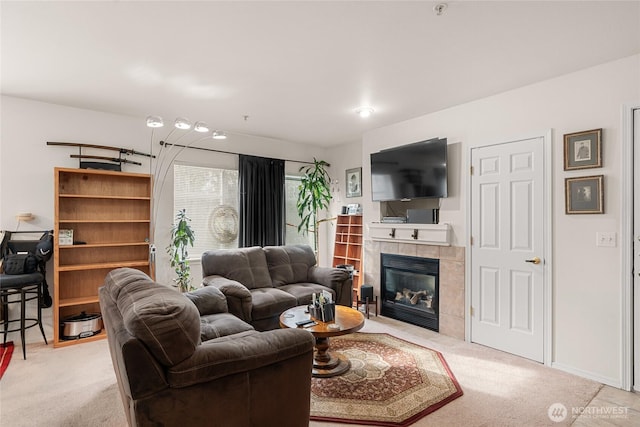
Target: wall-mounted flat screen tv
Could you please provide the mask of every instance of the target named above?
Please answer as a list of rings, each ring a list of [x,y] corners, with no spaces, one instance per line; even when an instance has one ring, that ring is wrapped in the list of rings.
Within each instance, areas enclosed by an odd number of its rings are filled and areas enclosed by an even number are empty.
[[[389,201],[422,198],[447,198],[447,138],[435,138],[377,152],[370,155],[371,164],[372,188],[372,201]]]

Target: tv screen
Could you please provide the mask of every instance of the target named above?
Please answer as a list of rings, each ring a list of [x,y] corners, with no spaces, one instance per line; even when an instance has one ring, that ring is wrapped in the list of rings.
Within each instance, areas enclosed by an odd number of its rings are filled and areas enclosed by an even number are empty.
[[[372,196],[372,201],[387,201],[422,198],[442,198],[447,197],[447,138],[436,138],[386,150],[371,154]]]

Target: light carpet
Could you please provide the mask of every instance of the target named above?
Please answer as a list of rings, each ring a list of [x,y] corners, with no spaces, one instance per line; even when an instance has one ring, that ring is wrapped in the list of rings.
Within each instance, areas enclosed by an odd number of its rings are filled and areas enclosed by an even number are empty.
[[[550,406],[558,402],[568,407],[586,407],[603,385],[505,353],[469,343],[388,318],[372,316],[360,332],[385,333],[442,352],[465,394],[415,422],[411,427],[444,426],[487,427],[502,426],[569,426],[574,420],[569,418],[562,423],[553,423],[546,414]],[[52,345],[36,342],[28,345],[28,359],[14,358],[0,383],[0,426],[14,427],[33,426],[62,426],[69,427],[104,426],[123,427],[127,425],[106,340],[100,340],[79,345],[54,349]],[[346,426],[335,422],[311,420],[310,427]],[[640,425],[640,417],[634,414],[627,419],[628,425]]]
[[[462,395],[462,391],[441,353],[394,337],[388,334],[356,333],[331,339],[331,351],[345,356],[351,361],[351,368],[345,374],[329,378],[313,378],[311,389],[311,419],[383,426],[407,426]]]

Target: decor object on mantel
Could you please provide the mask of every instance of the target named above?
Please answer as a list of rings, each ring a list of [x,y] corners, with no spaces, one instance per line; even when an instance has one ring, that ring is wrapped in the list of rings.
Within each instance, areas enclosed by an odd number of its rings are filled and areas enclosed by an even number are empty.
[[[171,242],[167,248],[167,252],[170,257],[170,264],[177,276],[173,281],[181,292],[187,292],[194,289],[191,283],[190,267],[189,263],[187,246],[193,247],[195,236],[190,224],[191,219],[186,216],[186,209],[181,209],[176,215],[174,224],[171,231]]]
[[[313,378],[311,386],[311,420],[383,426],[408,426],[464,394],[441,353],[386,334],[374,333],[355,333],[332,339],[332,348],[348,357],[351,362],[351,369],[342,375],[330,378]]]
[[[297,210],[301,221],[298,227],[298,232],[306,234],[311,230],[314,234],[314,251],[318,259],[318,228],[320,223],[332,220],[336,218],[327,218],[319,220],[317,216],[319,211],[327,209],[332,198],[331,193],[331,180],[326,168],[330,166],[326,161],[314,159],[313,164],[300,167],[298,172],[304,172],[299,188],[299,192],[297,202]]]

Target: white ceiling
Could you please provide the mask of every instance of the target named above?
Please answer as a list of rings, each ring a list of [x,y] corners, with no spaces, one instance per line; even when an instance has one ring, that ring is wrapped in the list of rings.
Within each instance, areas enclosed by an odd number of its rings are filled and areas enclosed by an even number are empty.
[[[433,1],[371,1],[224,2],[208,1],[13,2],[1,1],[1,90],[3,94],[77,107],[136,116],[159,115],[170,121],[179,116],[207,122],[215,128],[297,142],[328,146],[359,140],[366,131],[640,52],[640,1],[539,1],[450,1],[443,15],[436,17]],[[364,103],[377,110],[365,121],[353,111]]]

